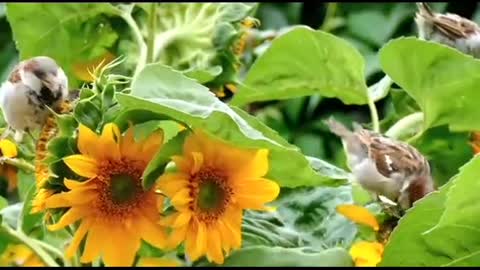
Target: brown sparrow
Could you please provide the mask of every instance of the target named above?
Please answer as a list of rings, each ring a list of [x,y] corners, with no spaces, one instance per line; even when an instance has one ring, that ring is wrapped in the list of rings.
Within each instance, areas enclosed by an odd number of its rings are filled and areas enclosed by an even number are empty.
[[[480,58],[480,27],[475,22],[454,14],[449,13],[445,14],[434,13],[426,3],[417,3],[418,9],[415,19],[419,32],[419,37],[431,41],[443,44],[457,49],[466,54],[471,55],[476,58]]]
[[[3,83],[0,90],[0,105],[9,128],[2,134],[2,138],[8,137],[11,129],[15,131],[14,139],[18,142],[22,141],[23,136],[25,132],[31,134],[30,132],[41,127],[44,123],[50,112],[49,108],[54,110],[68,97],[68,80],[64,72],[52,58],[44,56],[38,56],[20,62],[13,70],[10,74],[6,82]]]
[[[330,128],[331,132],[342,138],[346,148],[348,164],[355,178],[362,187],[371,192],[384,197],[400,206],[400,210],[405,210],[411,207],[412,204],[434,190],[434,183],[430,173],[430,167],[428,162],[422,154],[409,144],[386,137],[378,133],[364,129],[358,124],[354,123],[354,129],[353,133],[342,124],[332,119],[330,119],[324,122]]]

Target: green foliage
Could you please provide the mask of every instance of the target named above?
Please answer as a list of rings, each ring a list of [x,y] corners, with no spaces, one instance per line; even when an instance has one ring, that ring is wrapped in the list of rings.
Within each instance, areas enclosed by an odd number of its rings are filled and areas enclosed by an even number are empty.
[[[468,131],[480,129],[480,123],[477,118],[480,113],[480,108],[477,103],[480,95],[476,87],[478,83],[477,75],[480,69],[480,63],[471,57],[449,47],[431,42],[423,41],[413,38],[402,38],[389,42],[380,52],[380,58],[382,67],[388,75],[408,93],[417,103],[425,114],[425,128],[448,124],[453,131]]]
[[[298,27],[277,38],[270,47],[255,63],[249,71],[243,86],[233,100],[232,104],[240,106],[250,102],[291,98],[319,93],[327,97],[337,97],[347,104],[365,104],[367,100],[367,90],[364,80],[364,60],[358,51],[348,43],[328,33],[313,30],[306,27]]]
[[[190,125],[194,128],[201,128],[207,132],[240,147],[265,147],[271,150],[269,157],[270,163],[270,170],[268,176],[284,186],[292,187],[304,185],[331,185],[336,183],[327,176],[315,173],[310,166],[308,161],[294,146],[287,143],[273,131],[251,116],[237,108],[231,107],[223,103],[212,95],[207,88],[185,77],[181,74],[161,64],[154,64],[146,67],[133,82],[131,95],[118,94],[117,98],[121,105],[131,110],[146,109],[150,111]]]

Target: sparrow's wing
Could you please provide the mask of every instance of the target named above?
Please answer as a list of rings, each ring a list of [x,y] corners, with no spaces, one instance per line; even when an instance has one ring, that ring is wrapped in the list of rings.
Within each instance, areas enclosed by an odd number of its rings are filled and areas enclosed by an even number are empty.
[[[377,169],[381,174],[388,178],[395,174],[401,175],[403,177],[408,178],[414,175],[424,175],[429,172],[429,165],[425,158],[415,149],[411,146],[405,143],[395,141],[383,136],[378,135],[376,136],[371,136],[370,140],[369,155],[371,159],[375,161]]]

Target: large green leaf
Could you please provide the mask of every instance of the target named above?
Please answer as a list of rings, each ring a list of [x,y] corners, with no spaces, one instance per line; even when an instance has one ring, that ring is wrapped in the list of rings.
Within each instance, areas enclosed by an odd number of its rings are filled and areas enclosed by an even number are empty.
[[[326,266],[330,267],[341,266],[353,266],[352,259],[346,250],[341,248],[334,248],[318,252],[305,251],[299,248],[292,248],[272,247],[258,246],[243,249],[233,252],[225,261],[224,266],[245,266],[268,267],[284,267],[288,266],[307,267],[315,267]]]
[[[118,37],[112,28],[108,20],[102,15],[113,15],[118,14],[118,10],[110,4],[106,3],[65,3],[61,4],[39,3],[24,4],[20,3],[7,3],[7,17],[12,29],[17,46],[20,53],[20,58],[24,59],[40,55],[50,56],[58,62],[66,72],[69,78],[73,81],[72,70],[72,65],[80,62],[84,62],[101,56],[112,46]]]
[[[478,173],[480,170],[480,157],[477,156],[460,169],[460,173],[456,177],[454,185],[449,189],[445,203],[445,209],[437,225],[426,235],[430,237],[429,243],[433,253],[440,257],[445,258],[440,265],[445,266],[478,266],[480,263],[480,238],[478,237],[480,230],[479,226],[480,222],[480,202],[478,202],[478,193],[477,191],[480,186],[478,179]],[[439,243],[449,243],[447,245]]]
[[[399,85],[413,97],[421,108],[425,115],[425,128],[448,124],[452,130],[461,131],[480,130],[480,122],[477,118],[480,114],[480,107],[478,103],[480,96],[478,89],[480,82],[480,61],[449,47],[431,42],[419,40],[415,38],[402,38],[389,42],[380,52],[380,59],[383,70]]]
[[[333,179],[328,175],[321,175],[322,172],[315,172],[304,155],[294,146],[287,143],[282,137],[249,114],[237,108],[229,106],[218,99],[205,87],[186,77],[180,73],[160,64],[150,64],[138,76],[132,84],[132,95],[118,94],[117,99],[122,106],[130,110],[148,110],[154,114],[163,115],[203,130],[238,147],[253,148],[266,148],[270,150],[269,160],[270,166],[268,177],[277,181],[280,185],[289,187],[304,186],[311,186],[342,183]]]
[[[423,234],[435,226],[439,220],[445,208],[445,202],[448,191],[454,181],[450,181],[447,185],[443,186],[439,191],[433,193],[421,200],[415,203],[414,207],[407,211],[406,215],[399,221],[399,223],[392,233],[389,241],[385,248],[384,252],[383,259],[379,266],[438,266],[448,261],[448,258],[434,252],[427,243]],[[447,246],[445,241],[441,246]]]
[[[367,88],[364,79],[365,64],[362,55],[351,45],[347,42],[330,34],[320,31],[316,31],[304,26],[300,26],[282,35],[273,41],[271,46],[254,64],[247,75],[244,85],[234,97],[232,104],[240,106],[255,101],[276,100],[316,94],[320,94],[327,97],[337,97],[347,104],[365,104],[367,100]]]

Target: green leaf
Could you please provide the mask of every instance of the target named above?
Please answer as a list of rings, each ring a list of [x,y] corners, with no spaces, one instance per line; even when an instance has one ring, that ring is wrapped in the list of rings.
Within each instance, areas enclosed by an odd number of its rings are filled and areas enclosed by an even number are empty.
[[[98,126],[102,119],[102,114],[100,108],[95,105],[92,101],[88,100],[81,100],[75,107],[74,112],[74,116],[77,121],[82,124],[94,131],[96,131]]]
[[[353,204],[352,189],[350,186],[343,186],[334,188],[327,187],[282,189],[281,196],[273,203],[277,208],[278,216],[285,222],[287,227],[300,233],[302,240],[306,245],[318,248],[340,247],[349,248],[357,233],[357,226],[336,212],[336,207],[340,204]]]
[[[145,189],[149,189],[163,172],[166,166],[170,161],[172,156],[181,153],[183,149],[183,144],[186,137],[189,133],[188,131],[183,131],[176,136],[165,144],[149,163],[142,176],[143,180],[142,184]]]
[[[21,230],[27,234],[28,234],[36,227],[41,226],[42,223],[43,213],[32,214],[30,213],[32,208],[31,202],[34,197],[36,190],[36,188],[34,184],[29,190],[25,199],[23,203],[21,214],[19,218],[20,222],[17,226],[21,226]]]
[[[452,48],[432,42],[422,41],[415,38],[401,38],[390,42],[380,51],[380,59],[383,70],[415,100],[425,114],[425,128],[448,124],[453,131],[463,131],[480,130],[480,122],[477,117],[480,113],[480,107],[477,102],[480,98],[480,93],[477,88],[480,83],[480,62],[472,57],[464,54]]]
[[[420,200],[415,203],[413,208],[409,209],[401,219],[391,235],[388,243],[385,247],[382,261],[378,266],[439,266],[449,261],[450,259],[436,252],[432,248],[426,241],[425,233],[437,224],[445,208],[445,202],[447,194],[454,181],[450,182],[437,191]],[[444,235],[443,239],[442,248],[450,245],[451,238],[447,241],[449,245],[445,244],[450,235]]]
[[[430,162],[433,177],[437,185],[440,186],[446,183],[453,176],[458,173],[458,168],[469,161],[474,155],[472,147],[469,143],[470,137],[468,133],[451,133],[446,126],[440,126],[428,130],[419,138],[413,144]]]
[[[25,201],[28,193],[30,189],[34,186],[35,186],[35,177],[32,173],[28,173],[22,170],[18,170],[17,174],[18,184],[18,192],[19,196],[22,201]]]
[[[189,125],[195,128],[199,128],[238,147],[253,148],[266,148],[270,150],[269,160],[270,164],[270,169],[267,177],[277,181],[280,185],[292,187],[306,185],[316,185],[341,184],[341,181],[333,180],[328,177],[317,174],[311,167],[307,159],[300,153],[296,147],[287,143],[284,139],[253,116],[237,108],[228,106],[215,97],[207,88],[184,76],[180,73],[160,64],[152,64],[147,66],[138,76],[132,84],[132,95],[118,94],[117,99],[122,106],[129,110],[149,110],[153,115],[157,114],[159,118],[166,116]]]
[[[196,80],[198,83],[203,84],[212,81],[216,77],[221,74],[222,70],[222,66],[216,66],[208,68],[202,70],[194,69],[196,70],[191,70],[187,72],[185,72],[185,75],[191,78]]]
[[[293,248],[271,247],[259,246],[257,247],[251,247],[232,252],[232,254],[227,258],[222,266],[245,266],[268,267],[286,267],[290,266],[303,267],[319,267],[323,266],[332,267],[345,266],[349,267],[353,266],[352,259],[346,250],[341,248],[334,248],[318,252],[312,252],[303,250],[299,248]]]
[[[305,26],[297,27],[275,39],[268,50],[258,58],[249,71],[244,83],[232,101],[233,105],[241,106],[251,102],[258,101],[285,99],[309,95],[318,94],[328,97],[335,97],[340,99],[346,104],[367,104],[367,89],[364,79],[364,72],[365,64],[362,55],[351,45],[347,42],[330,34],[320,31],[315,31]]]
[[[8,200],[1,196],[0,197],[0,210],[1,210],[6,207],[8,206]]]
[[[73,87],[73,65],[77,63],[91,60],[104,54],[114,44],[118,37],[105,15],[118,15],[119,11],[112,5],[107,3],[73,3],[59,4],[37,3],[26,5],[19,3],[7,3],[7,17],[12,29],[21,60],[40,55],[50,56],[60,64],[67,74]]]

